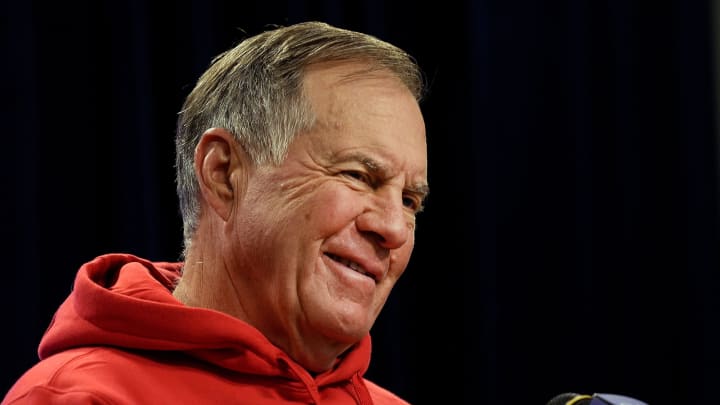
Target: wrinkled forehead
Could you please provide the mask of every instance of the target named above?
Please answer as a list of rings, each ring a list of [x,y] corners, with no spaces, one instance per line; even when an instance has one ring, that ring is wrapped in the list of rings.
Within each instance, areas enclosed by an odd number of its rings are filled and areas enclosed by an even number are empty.
[[[316,144],[327,153],[337,153],[372,156],[376,166],[387,168],[389,172],[405,171],[414,178],[427,176],[427,155],[424,120],[417,101],[411,92],[392,72],[385,70],[368,71],[366,66],[346,63],[318,66],[308,74],[305,91],[316,119],[312,131]]]

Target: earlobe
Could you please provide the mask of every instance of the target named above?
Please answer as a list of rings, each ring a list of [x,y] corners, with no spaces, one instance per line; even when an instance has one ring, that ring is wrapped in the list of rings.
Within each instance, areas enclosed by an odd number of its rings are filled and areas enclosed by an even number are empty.
[[[228,130],[221,128],[211,128],[204,132],[197,146],[195,153],[195,170],[202,195],[208,207],[224,220],[228,220],[233,209],[236,199],[240,197],[242,185],[237,183],[237,179],[245,176],[232,175],[235,171],[243,169],[243,165],[240,161],[244,153],[238,154],[236,149],[240,147],[235,140],[233,136]]]

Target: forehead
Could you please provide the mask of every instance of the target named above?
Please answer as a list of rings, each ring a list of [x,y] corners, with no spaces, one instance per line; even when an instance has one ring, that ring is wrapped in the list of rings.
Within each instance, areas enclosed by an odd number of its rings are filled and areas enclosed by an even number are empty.
[[[418,103],[412,94],[400,80],[387,70],[368,71],[367,66],[359,63],[333,63],[313,66],[307,73],[305,80],[305,93],[315,116],[315,126],[306,134],[331,160],[343,160],[341,156],[363,156],[368,154],[381,165],[396,170],[402,170],[416,177],[426,177],[427,158],[424,121]]]

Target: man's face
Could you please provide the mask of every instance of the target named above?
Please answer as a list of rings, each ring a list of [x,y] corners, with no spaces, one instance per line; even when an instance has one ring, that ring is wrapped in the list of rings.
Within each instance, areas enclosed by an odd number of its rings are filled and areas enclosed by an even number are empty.
[[[244,197],[237,204],[233,239],[236,244],[230,268],[237,268],[238,296],[249,321],[294,357],[300,357],[304,346],[347,348],[366,335],[375,321],[391,290],[407,266],[414,244],[415,215],[427,191],[427,166],[424,122],[419,107],[411,94],[398,80],[383,72],[349,78],[343,76],[363,67],[345,64],[318,66],[309,71],[305,83],[305,90],[317,118],[316,126],[295,138],[284,161],[279,167],[261,166],[252,170]],[[328,366],[317,364],[318,370]]]

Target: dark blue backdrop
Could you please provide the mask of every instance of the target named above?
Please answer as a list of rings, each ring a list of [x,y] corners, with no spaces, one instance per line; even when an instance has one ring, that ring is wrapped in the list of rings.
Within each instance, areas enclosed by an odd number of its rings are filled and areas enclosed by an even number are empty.
[[[428,125],[431,195],[419,222],[415,255],[373,331],[375,353],[369,376],[417,404],[545,404],[552,396],[565,391],[624,393],[656,405],[710,403],[715,397],[719,373],[718,187],[713,16],[709,1],[518,1],[487,0],[446,3],[294,1],[282,2],[180,1],[173,4],[139,1],[26,2],[2,0],[2,159],[2,296],[4,345],[0,381],[4,390],[36,359],[36,346],[57,305],[68,295],[77,266],[99,254],[119,250],[158,260],[174,260],[179,254],[181,227],[174,194],[173,141],[175,117],[185,95],[213,56],[266,26],[315,19],[373,34],[415,54],[432,85],[423,107]]]

